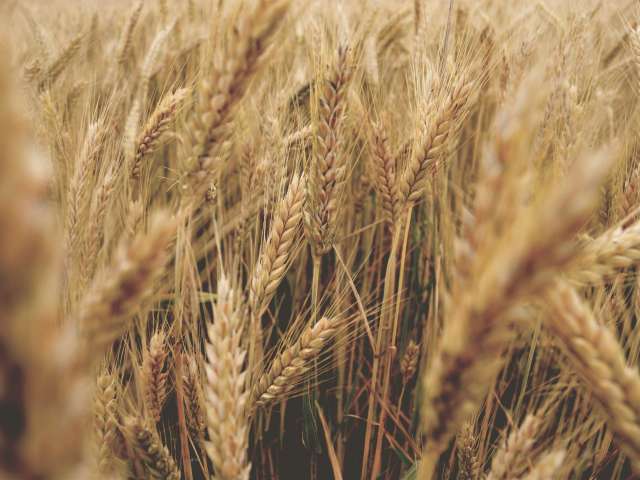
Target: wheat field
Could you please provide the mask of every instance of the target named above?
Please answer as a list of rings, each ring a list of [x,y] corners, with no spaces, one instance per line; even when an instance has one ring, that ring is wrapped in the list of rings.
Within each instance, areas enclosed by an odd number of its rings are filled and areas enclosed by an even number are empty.
[[[0,479],[92,479],[245,480],[626,479],[640,477],[640,3],[620,0],[155,0],[142,1],[8,0],[0,1]]]

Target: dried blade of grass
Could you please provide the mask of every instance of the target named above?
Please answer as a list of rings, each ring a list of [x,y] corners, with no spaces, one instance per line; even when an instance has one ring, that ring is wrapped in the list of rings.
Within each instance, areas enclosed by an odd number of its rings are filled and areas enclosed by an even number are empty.
[[[318,413],[323,430],[328,451],[330,462],[332,469],[333,475],[335,480],[342,480],[342,475],[339,461],[337,456],[332,442],[330,430],[324,414],[321,408],[319,403],[316,401],[315,405]]]

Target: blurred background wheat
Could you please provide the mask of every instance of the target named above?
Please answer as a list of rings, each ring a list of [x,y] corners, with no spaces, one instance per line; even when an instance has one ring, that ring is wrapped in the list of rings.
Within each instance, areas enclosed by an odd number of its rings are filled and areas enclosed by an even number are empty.
[[[625,479],[640,475],[640,216],[640,8],[636,1],[556,0],[163,0],[127,2],[4,0],[0,12],[0,479],[487,479]]]

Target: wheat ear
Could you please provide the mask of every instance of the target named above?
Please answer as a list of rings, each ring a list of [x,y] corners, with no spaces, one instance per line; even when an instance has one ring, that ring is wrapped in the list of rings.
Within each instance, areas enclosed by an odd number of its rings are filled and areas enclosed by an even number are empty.
[[[140,17],[143,5],[143,2],[139,0],[133,7],[125,25],[122,31],[116,56],[116,59],[119,65],[123,66],[126,62],[131,48],[133,33]]]
[[[423,378],[422,426],[426,437],[426,451],[421,464],[422,476],[430,479],[435,469],[439,455],[445,450],[450,439],[468,415],[478,407],[503,362],[502,353],[512,335],[509,323],[505,319],[505,314],[521,301],[543,293],[551,287],[550,282],[556,274],[569,268],[581,252],[575,248],[573,237],[586,221],[597,198],[598,189],[608,167],[607,156],[603,153],[583,158],[581,164],[576,166],[571,185],[561,184],[530,214],[521,215],[521,219],[512,226],[514,234],[508,235],[488,252],[483,252],[490,261],[476,265],[473,292],[460,292],[461,299],[451,313],[432,365]],[[566,214],[560,219],[552,212],[562,211]],[[543,232],[539,226],[546,225]]]
[[[426,127],[426,134],[410,158],[397,180],[396,190],[397,189],[399,208],[404,209],[411,203],[417,202],[423,193],[427,176],[434,173],[438,167],[440,162],[447,152],[449,139],[459,128],[471,104],[471,97],[477,82],[462,75],[454,84],[452,89],[445,98],[437,113],[428,120]]]
[[[400,366],[403,384],[407,384],[412,378],[416,371],[420,353],[420,346],[411,339],[405,350],[405,352],[401,359]]]
[[[289,0],[260,0],[252,14],[241,17],[240,21],[235,30],[235,34],[230,41],[224,62],[215,68],[212,78],[203,82],[200,89],[196,109],[191,118],[190,128],[194,137],[191,154],[190,165],[191,173],[194,178],[194,194],[203,193],[209,187],[213,164],[214,148],[223,139],[224,129],[231,120],[236,106],[246,93],[249,84],[261,63],[270,41],[283,19],[289,5]]]
[[[185,354],[185,369],[183,381],[187,414],[187,423],[190,434],[194,442],[199,441],[204,433],[206,426],[203,409],[203,398],[202,385],[195,358],[191,355]]]
[[[458,478],[461,480],[475,480],[478,476],[481,466],[477,453],[477,438],[474,431],[472,422],[466,422],[456,440],[456,455],[458,459]]]
[[[42,90],[48,85],[53,84],[56,80],[69,64],[81,47],[84,36],[84,32],[76,35],[53,61],[48,67],[44,73],[41,81],[38,87]]]
[[[187,89],[180,89],[168,95],[162,100],[146,123],[137,141],[137,145],[135,149],[134,158],[131,170],[131,178],[137,178],[140,176],[142,165],[144,158],[152,154],[157,149],[161,142],[163,137],[169,129],[172,121],[175,117],[178,107],[184,100],[187,94]]]
[[[524,420],[518,428],[513,430],[505,440],[504,443],[496,453],[491,464],[491,469],[485,480],[507,480],[514,477],[519,471],[527,460],[529,456],[539,430],[541,422],[539,418],[530,414]]]
[[[244,327],[243,316],[228,280],[223,276],[218,282],[217,291],[217,300],[214,306],[214,320],[208,327],[208,340],[205,347],[207,360],[205,367],[207,381],[205,385],[206,417],[209,439],[205,445],[207,453],[213,464],[217,478],[224,480],[248,480],[251,466],[247,459],[248,437],[249,429],[247,411],[249,394],[246,388],[246,373],[244,366],[246,359],[246,350],[243,345],[243,335]]]
[[[168,354],[166,347],[166,339],[165,335],[162,331],[158,331],[152,337],[142,365],[143,384],[144,392],[145,406],[151,419],[156,422],[160,421],[163,406],[167,395],[167,383],[169,372],[165,367]]]
[[[583,284],[596,284],[612,277],[622,270],[640,262],[640,220],[627,227],[622,226],[611,229],[592,240],[586,240],[579,268],[571,274],[571,280]]]
[[[98,467],[101,472],[109,472],[113,459],[112,453],[119,441],[118,423],[117,380],[113,375],[104,373],[98,377],[94,403],[94,412],[96,439],[98,450],[97,454],[98,458]]]
[[[268,371],[259,378],[253,393],[253,403],[259,407],[265,407],[278,400],[283,399],[286,395],[296,384],[305,372],[311,368],[312,362],[340,329],[342,322],[338,317],[330,318],[324,317],[315,324],[307,326],[300,336],[293,345],[287,348],[274,359]]]
[[[286,194],[280,203],[274,216],[268,239],[260,254],[251,282],[251,293],[250,304],[255,315],[259,315],[266,307],[285,274],[289,265],[301,223],[304,198],[304,181],[302,176],[296,175],[292,179]]]
[[[547,453],[541,458],[536,463],[527,474],[522,477],[522,480],[545,480],[559,478],[558,474],[563,465],[566,454],[564,450],[558,450]]]
[[[84,218],[86,211],[89,206],[88,195],[90,184],[90,178],[92,170],[95,166],[100,151],[102,138],[105,132],[102,126],[97,123],[93,123],[89,127],[72,177],[70,181],[67,199],[66,230],[66,241],[67,251],[70,256],[79,245],[80,240],[79,225]]]
[[[337,60],[329,77],[323,81],[319,96],[318,121],[316,128],[313,157],[308,177],[305,210],[305,229],[311,244],[314,256],[318,257],[326,253],[332,248],[341,197],[344,189],[347,173],[346,158],[345,153],[341,151],[341,130],[345,108],[345,97],[352,71],[348,63],[348,50],[342,46],[338,51]]]
[[[640,472],[640,375],[637,369],[627,365],[626,357],[621,346],[612,332],[594,318],[592,311],[579,297],[575,290],[565,283],[559,283],[547,296],[551,309],[551,314],[545,318],[545,324],[568,351],[572,366],[599,404],[609,427],[622,449],[630,459],[634,471]]]
[[[163,213],[159,213],[152,220],[148,233],[139,235],[129,244],[121,245],[119,253],[110,267],[96,278],[83,300],[77,315],[79,329],[89,342],[91,347],[101,351],[126,330],[129,317],[142,301],[146,299],[150,293],[155,281],[162,272],[168,256],[168,247],[175,235],[177,224],[176,220]]]
[[[105,218],[107,213],[109,202],[115,188],[116,176],[112,171],[108,171],[105,176],[99,188],[95,203],[91,212],[89,231],[87,236],[86,253],[81,260],[81,269],[83,277],[83,284],[88,283],[94,274],[101,245]]]
[[[160,480],[181,480],[180,472],[176,465],[175,461],[167,448],[162,442],[155,429],[148,427],[140,420],[136,418],[130,418],[125,421],[125,436],[132,447],[137,458],[141,461],[144,466],[149,478]]]
[[[387,136],[385,131],[385,127],[380,123],[376,123],[372,125],[372,150],[371,163],[375,179],[374,186],[377,194],[381,201],[383,216],[386,222],[392,225],[399,218],[398,205],[398,197],[395,183],[396,183],[395,160],[389,151]]]

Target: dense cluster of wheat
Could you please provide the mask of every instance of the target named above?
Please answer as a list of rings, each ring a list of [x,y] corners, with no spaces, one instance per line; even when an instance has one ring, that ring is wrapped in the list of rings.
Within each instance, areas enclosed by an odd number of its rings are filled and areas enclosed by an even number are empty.
[[[584,0],[179,0],[93,2],[5,0],[0,7],[0,477],[20,479],[406,479],[627,479],[640,473],[640,32],[638,2]]]

